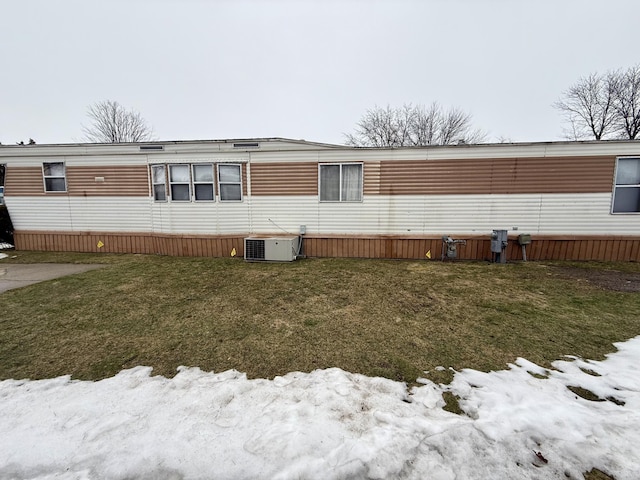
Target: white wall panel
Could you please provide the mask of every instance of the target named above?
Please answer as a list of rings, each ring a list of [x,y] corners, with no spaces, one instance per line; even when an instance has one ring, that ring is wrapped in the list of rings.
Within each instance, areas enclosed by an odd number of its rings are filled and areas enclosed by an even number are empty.
[[[196,202],[176,202],[156,203],[152,204],[152,232],[178,234],[182,233],[215,235],[243,233],[249,233],[249,218],[248,203],[244,201],[239,203],[221,202],[200,203]]]
[[[257,234],[262,233],[281,233],[298,234],[300,225],[305,225],[308,233],[318,233],[318,196],[262,196],[251,198],[251,233]]]
[[[435,235],[485,234],[493,229],[511,229],[517,226],[519,231],[535,234],[598,235],[640,235],[640,215],[610,215],[611,194],[597,194],[452,195],[365,196],[362,203],[320,203],[317,196],[263,196],[245,199],[239,203],[180,203],[176,202],[154,203],[148,197],[75,197],[63,196],[7,197],[6,201],[16,230],[137,232],[222,235],[230,234],[290,232],[297,235],[300,225],[306,225],[308,234],[356,234]]]
[[[71,211],[69,204],[69,197],[65,196],[31,197],[5,197],[5,201],[13,224],[14,230],[25,230],[72,231]]]
[[[296,234],[300,225],[306,225],[308,234],[391,234],[402,235],[484,234],[494,229],[509,229],[518,226],[518,231],[536,234],[547,234],[640,235],[640,215],[613,215],[609,214],[611,194],[533,194],[511,195],[439,195],[417,196],[366,196],[362,203],[319,203],[316,197],[256,197],[252,199],[252,233],[274,233],[280,228]]]
[[[12,221],[16,230],[75,231],[141,232],[150,231],[151,220],[149,206],[150,200],[146,197],[77,197],[48,195],[32,197],[10,197],[7,202]]]
[[[151,227],[150,206],[150,199],[146,197],[110,197],[69,197],[73,230],[78,231],[132,232],[149,232]]]

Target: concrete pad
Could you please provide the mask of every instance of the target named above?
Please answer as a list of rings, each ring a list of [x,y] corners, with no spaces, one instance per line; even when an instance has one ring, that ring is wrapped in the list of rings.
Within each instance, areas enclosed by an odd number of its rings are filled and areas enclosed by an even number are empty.
[[[49,263],[29,264],[6,264],[0,263],[0,293],[32,284],[65,276],[84,272],[103,267],[105,265],[81,264],[53,264]]]

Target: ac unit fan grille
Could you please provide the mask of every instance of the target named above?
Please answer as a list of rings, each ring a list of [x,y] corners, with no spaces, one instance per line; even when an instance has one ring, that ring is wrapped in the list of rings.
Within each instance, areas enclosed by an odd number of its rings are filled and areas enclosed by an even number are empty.
[[[247,239],[245,247],[245,258],[249,260],[265,260],[265,241],[258,239]]]

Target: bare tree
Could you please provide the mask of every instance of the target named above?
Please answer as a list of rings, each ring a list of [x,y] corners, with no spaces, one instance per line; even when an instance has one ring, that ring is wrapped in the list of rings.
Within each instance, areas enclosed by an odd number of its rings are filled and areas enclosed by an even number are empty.
[[[615,131],[615,117],[612,76],[594,73],[586,77],[580,78],[578,82],[565,91],[561,99],[555,103],[554,107],[564,115],[569,125],[569,129],[564,131],[566,136],[574,140],[587,138],[592,136],[598,141]]]
[[[600,140],[608,138],[621,138],[636,139],[640,134],[640,65],[628,69],[615,71],[604,74],[593,73],[586,77],[580,78],[577,83],[570,87],[554,105],[565,117],[569,126],[565,131],[565,136],[575,140],[589,138]]]
[[[91,125],[82,127],[86,140],[90,142],[101,143],[114,143],[137,142],[148,141],[153,139],[153,131],[139,113],[133,110],[127,110],[116,101],[107,100],[96,103],[88,108],[87,115],[92,121]]]
[[[480,143],[486,140],[486,134],[480,130],[471,128],[471,115],[453,107],[446,112],[438,103],[434,102],[428,107],[417,105],[406,104],[399,108],[385,107],[375,107],[367,111],[357,125],[354,134],[345,134],[347,144],[362,147],[387,147],[441,145],[457,143]]]
[[[611,75],[612,79],[612,86],[614,99],[613,106],[615,114],[615,128],[619,136],[630,139],[636,139],[640,133],[640,64],[621,72],[616,72]]]

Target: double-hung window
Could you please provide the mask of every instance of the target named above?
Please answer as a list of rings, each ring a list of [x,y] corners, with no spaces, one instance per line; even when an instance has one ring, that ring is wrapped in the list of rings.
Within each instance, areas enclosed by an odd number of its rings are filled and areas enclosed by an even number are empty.
[[[191,197],[189,165],[181,165],[169,165],[169,178],[171,197],[171,201],[190,201]]]
[[[242,169],[240,164],[190,163],[183,164],[159,164],[151,165],[151,181],[154,201],[159,202],[170,200],[174,202],[216,202],[216,181],[218,185],[217,192],[220,200],[229,202],[242,201]]]
[[[612,213],[640,213],[640,158],[618,158],[617,162],[614,191],[613,194]]]
[[[212,201],[215,199],[214,192],[214,185],[213,164],[192,164],[192,173],[194,193],[194,197],[195,201]]]
[[[66,177],[65,164],[62,162],[45,162],[43,165],[43,175],[45,192],[66,192]]]
[[[165,165],[151,165],[152,173],[153,193],[155,201],[167,201],[166,178],[166,169]]]
[[[321,164],[319,167],[319,180],[320,202],[358,202],[362,201],[363,191],[363,183],[362,164],[358,163],[345,163],[341,164]]]
[[[235,164],[218,164],[218,179],[220,199],[222,201],[242,201],[241,165]]]

